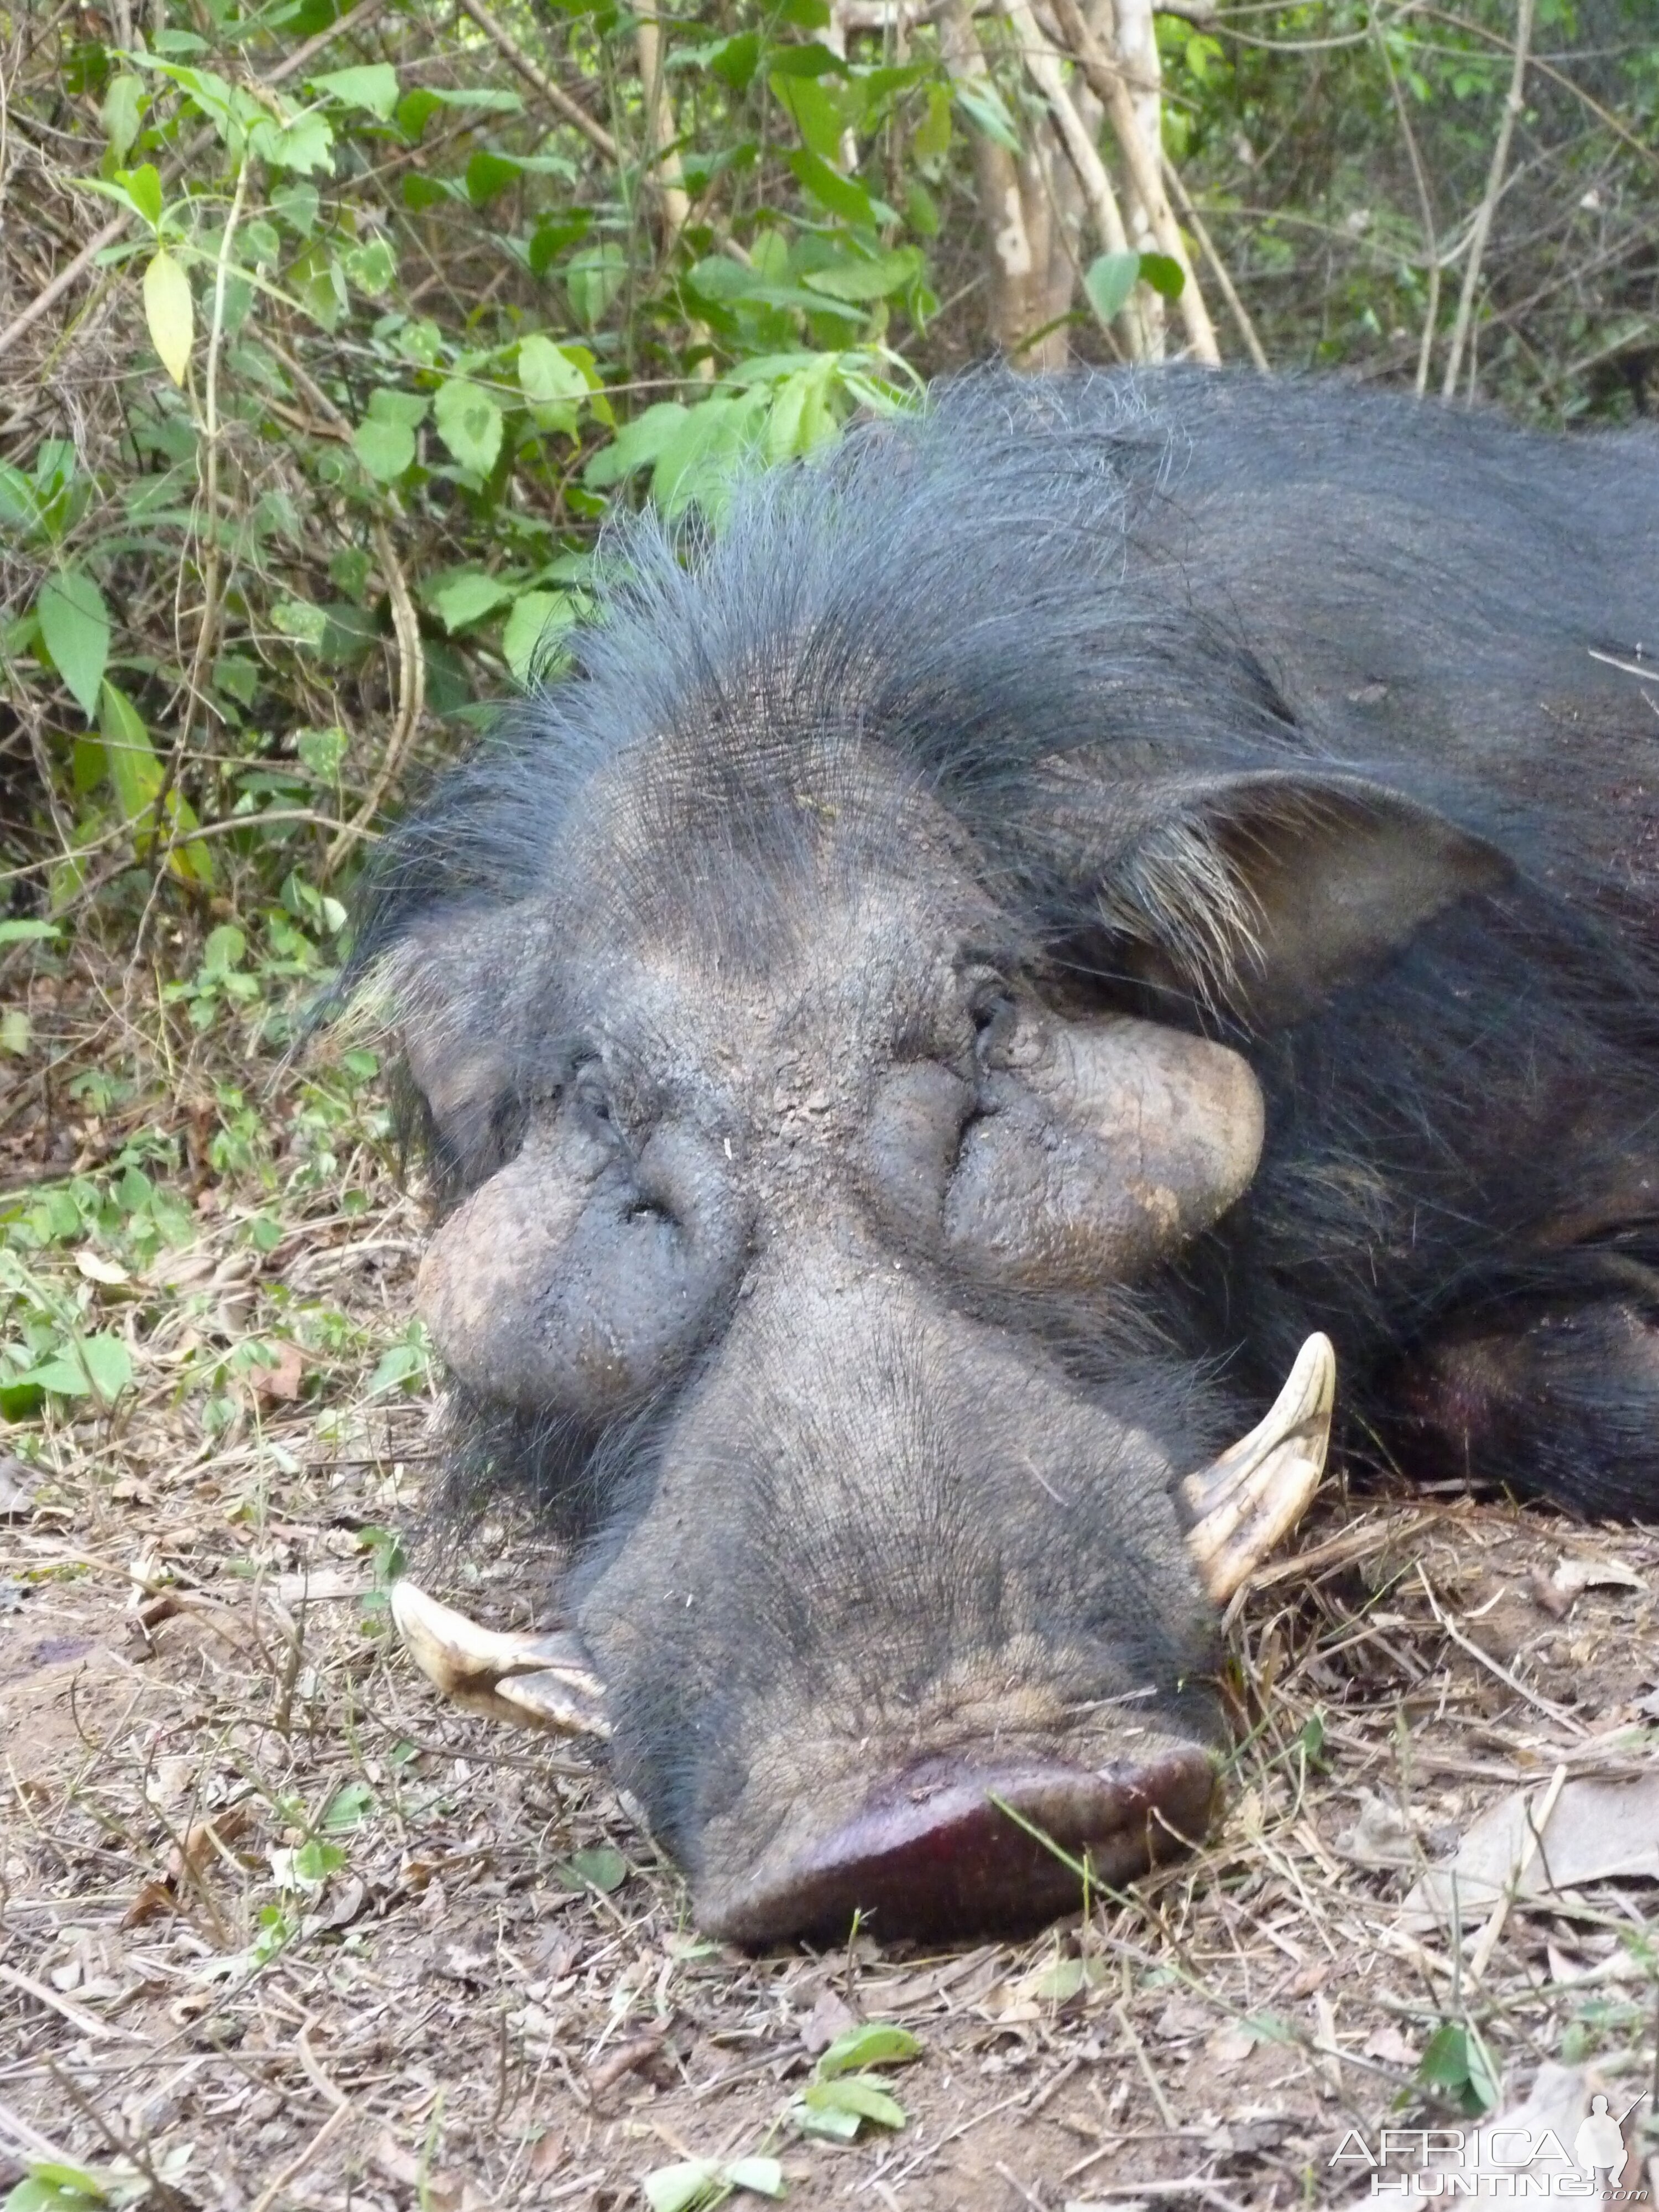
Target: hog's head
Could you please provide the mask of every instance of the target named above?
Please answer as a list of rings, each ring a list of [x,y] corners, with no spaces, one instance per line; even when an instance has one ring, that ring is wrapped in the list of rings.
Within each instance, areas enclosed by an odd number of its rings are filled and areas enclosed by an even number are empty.
[[[422,1264],[418,1301],[489,1471],[528,1477],[573,1544],[556,1634],[501,1637],[400,1586],[396,1614],[416,1658],[446,1689],[502,1716],[608,1735],[614,1771],[688,1876],[702,1925],[741,1941],[844,1929],[856,1910],[882,1935],[1034,1921],[1076,1893],[1059,1850],[1114,1882],[1206,1828],[1216,1789],[1219,1722],[1209,1693],[1220,1607],[1301,1511],[1322,1468],[1334,1384],[1330,1346],[1311,1338],[1265,1419],[1216,1370],[1241,1317],[1194,1332],[1180,1271],[1249,1188],[1263,1142],[1263,1099],[1248,1050],[1490,877],[1487,857],[1437,817],[1356,779],[1285,760],[1288,725],[1265,681],[1158,606],[1158,651],[1089,646],[1087,625],[1118,583],[1091,477],[1040,608],[959,471],[920,523],[909,485],[886,499],[883,448],[854,458],[873,570],[822,550],[822,517],[734,528],[702,578],[636,542],[635,598],[563,684],[397,842],[367,942],[392,989],[447,1213]],[[1164,671],[1159,696],[1122,672]]]

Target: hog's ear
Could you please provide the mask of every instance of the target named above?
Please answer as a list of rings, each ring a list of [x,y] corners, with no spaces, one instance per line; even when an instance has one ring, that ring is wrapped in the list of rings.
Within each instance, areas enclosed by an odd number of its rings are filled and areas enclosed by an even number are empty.
[[[1466,898],[1503,890],[1515,872],[1501,851],[1425,805],[1359,777],[1260,773],[1167,787],[1148,800],[1102,868],[1097,895],[1103,919],[1132,942],[1131,964],[1152,984],[1196,990],[1259,1031],[1288,1024],[1317,1010],[1334,991],[1374,971],[1435,917]]]
[[[458,915],[412,930],[387,959],[385,976],[410,1085],[421,1102],[428,1142],[441,1182],[468,1188],[501,1164],[502,1105],[511,1097],[513,1069],[506,1031],[502,958],[493,920]]]

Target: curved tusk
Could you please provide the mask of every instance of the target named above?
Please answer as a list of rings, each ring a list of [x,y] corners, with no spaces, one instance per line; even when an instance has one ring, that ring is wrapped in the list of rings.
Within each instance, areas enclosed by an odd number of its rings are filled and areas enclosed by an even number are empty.
[[[392,1613],[406,1647],[422,1672],[453,1701],[495,1718],[567,1734],[610,1735],[604,1708],[605,1686],[593,1671],[577,1638],[566,1632],[536,1636],[490,1631],[434,1599],[407,1579],[400,1579],[392,1589]]]
[[[1182,1492],[1194,1517],[1187,1538],[1209,1595],[1224,1603],[1294,1528],[1316,1492],[1325,1465],[1336,1385],[1336,1356],[1328,1338],[1317,1333],[1307,1339],[1275,1403],[1261,1423],[1206,1469],[1184,1480]]]

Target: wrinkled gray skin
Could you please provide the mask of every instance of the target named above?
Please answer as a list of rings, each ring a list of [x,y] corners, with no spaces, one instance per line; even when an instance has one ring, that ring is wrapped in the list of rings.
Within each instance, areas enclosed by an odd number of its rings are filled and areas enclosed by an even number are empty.
[[[1214,1043],[1123,1016],[1072,1015],[1042,1001],[937,809],[857,750],[796,762],[769,860],[715,862],[689,902],[678,870],[697,760],[667,769],[660,745],[621,760],[532,925],[520,910],[499,935],[434,933],[408,962],[406,990],[428,998],[416,1050],[441,1125],[465,1132],[510,1076],[496,1057],[510,1037],[579,1038],[578,1064],[529,1109],[520,1147],[446,1222],[422,1267],[419,1304],[445,1361],[470,1390],[530,1414],[556,1406],[595,1427],[668,1392],[636,1509],[577,1581],[574,1621],[608,1686],[617,1769],[692,1874],[702,1925],[753,1939],[845,1918],[855,1901],[896,1927],[1036,1917],[1066,1893],[1065,1870],[1007,1823],[987,1835],[983,1799],[994,1790],[1120,1879],[1139,1869],[1163,1834],[1201,1834],[1212,1796],[1215,1720],[1200,1689],[1213,1636],[1170,1490],[1211,1441],[1183,1428],[1182,1406],[1138,1404],[1132,1356],[1103,1387],[998,1311],[1009,1294],[1086,1299],[1208,1224],[1247,1185],[1261,1145],[1261,1092],[1243,1059]],[[445,1035],[443,970],[453,964],[471,1003],[499,998],[498,1045]]]

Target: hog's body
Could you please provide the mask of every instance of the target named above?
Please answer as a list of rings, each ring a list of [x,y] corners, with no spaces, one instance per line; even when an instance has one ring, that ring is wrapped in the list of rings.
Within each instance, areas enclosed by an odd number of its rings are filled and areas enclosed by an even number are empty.
[[[528,702],[399,836],[370,896],[361,957],[389,961],[448,1215],[425,1265],[422,1297],[486,1479],[528,1478],[578,1547],[564,1607],[604,1680],[617,1768],[690,1874],[705,1923],[750,1939],[841,1923],[859,1905],[890,1932],[1041,1912],[1066,1880],[993,1795],[1120,1875],[1208,1817],[1212,1613],[1186,1551],[1177,1487],[1271,1392],[1310,1328],[1336,1339],[1352,1433],[1391,1443],[1408,1466],[1498,1476],[1589,1512],[1659,1511],[1659,447],[1638,439],[1559,441],[1348,391],[1173,373],[1143,380],[970,381],[916,423],[864,429],[823,466],[766,480],[685,565],[648,524],[615,547],[619,582],[572,676]]]

